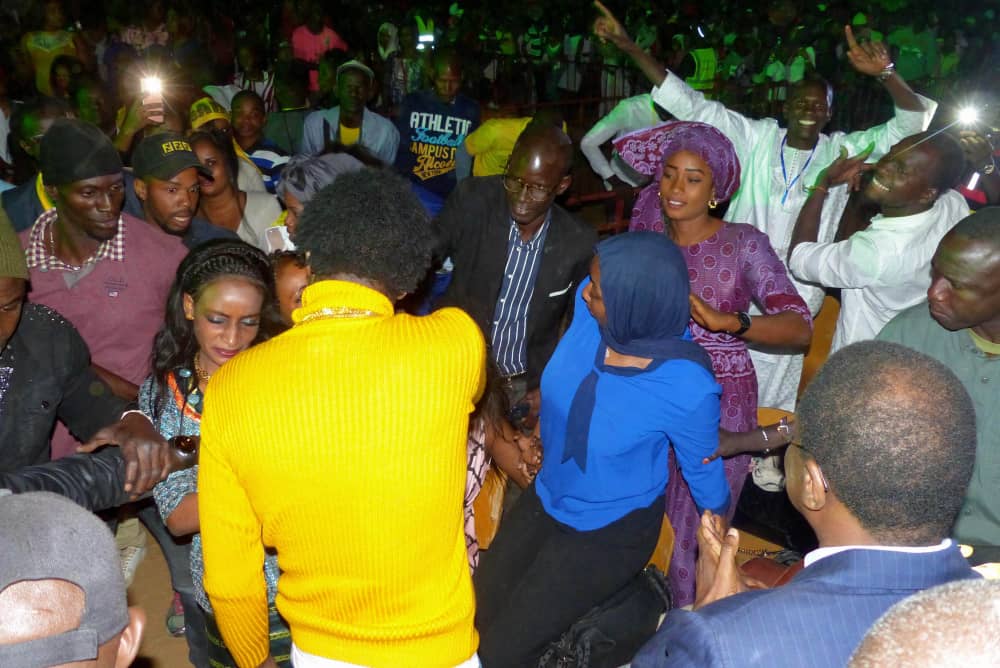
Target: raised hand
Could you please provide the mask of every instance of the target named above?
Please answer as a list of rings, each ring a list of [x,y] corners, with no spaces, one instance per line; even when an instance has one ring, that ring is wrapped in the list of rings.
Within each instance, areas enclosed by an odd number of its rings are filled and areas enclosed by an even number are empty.
[[[861,73],[872,76],[877,76],[892,64],[888,49],[883,42],[871,42],[860,44],[854,36],[852,28],[848,24],[845,28],[845,34],[848,46],[847,56],[854,68]]]
[[[619,47],[632,42],[624,27],[615,17],[607,7],[599,0],[594,0],[594,6],[603,14],[595,20],[593,31],[600,39],[609,41]]]
[[[993,155],[993,148],[987,139],[977,132],[970,130],[962,130],[959,134],[959,140],[968,161],[973,168],[979,169],[986,165],[992,164],[994,160]]]
[[[827,188],[849,183],[850,190],[859,190],[861,174],[874,168],[874,164],[866,164],[865,160],[870,156],[874,149],[874,141],[855,156],[848,156],[846,148],[841,147],[840,154],[837,159],[822,171],[816,183],[818,187]]]

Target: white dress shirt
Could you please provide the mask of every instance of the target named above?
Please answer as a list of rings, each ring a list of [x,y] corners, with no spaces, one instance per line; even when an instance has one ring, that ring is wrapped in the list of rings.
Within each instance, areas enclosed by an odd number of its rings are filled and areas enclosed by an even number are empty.
[[[808,567],[826,557],[848,550],[865,550],[924,554],[946,550],[952,546],[952,539],[947,538],[937,545],[919,547],[870,545],[858,546],[842,546],[818,548],[806,554],[804,558],[804,567]]]
[[[969,208],[964,198],[954,190],[949,190],[939,197],[929,210],[909,216],[893,217],[875,216],[867,229],[856,233],[846,240],[835,243],[803,243],[794,248],[789,267],[798,280],[809,281],[828,287],[842,288],[841,308],[830,354],[851,343],[872,339],[895,315],[925,299],[930,282],[930,262],[942,237],[960,220],[969,215]]]
[[[608,114],[597,121],[582,139],[580,143],[581,150],[586,157],[593,171],[606,181],[614,175],[633,186],[639,185],[634,171],[617,160],[610,162],[606,159],[600,147],[609,140],[618,138],[630,132],[659,124],[661,121],[653,106],[651,94],[643,94],[621,100]]]

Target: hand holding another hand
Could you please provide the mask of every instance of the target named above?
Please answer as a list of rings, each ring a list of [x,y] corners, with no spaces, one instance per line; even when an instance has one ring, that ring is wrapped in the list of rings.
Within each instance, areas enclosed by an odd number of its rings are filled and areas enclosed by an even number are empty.
[[[164,479],[170,470],[170,445],[156,430],[148,418],[137,412],[125,414],[118,422],[101,429],[85,444],[78,448],[78,452],[91,452],[105,445],[118,445],[125,462],[125,472],[124,491],[131,493],[132,498],[136,498],[148,491],[157,483]]]

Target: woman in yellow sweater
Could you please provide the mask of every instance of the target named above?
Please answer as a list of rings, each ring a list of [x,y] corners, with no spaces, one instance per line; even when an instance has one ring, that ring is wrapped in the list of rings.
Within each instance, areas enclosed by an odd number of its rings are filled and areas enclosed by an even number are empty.
[[[477,666],[474,602],[462,524],[468,418],[484,382],[485,344],[478,326],[458,309],[443,309],[424,318],[395,313],[394,302],[416,287],[430,263],[431,233],[429,220],[407,184],[392,173],[371,168],[343,175],[311,201],[302,214],[296,242],[308,255],[315,282],[305,290],[291,330],[236,357],[214,376],[202,424],[199,488],[206,588],[225,642],[240,666],[269,666],[266,592],[260,580],[264,546],[275,547],[281,569],[276,605],[292,630],[295,666],[329,665],[324,659],[348,665],[384,667]]]

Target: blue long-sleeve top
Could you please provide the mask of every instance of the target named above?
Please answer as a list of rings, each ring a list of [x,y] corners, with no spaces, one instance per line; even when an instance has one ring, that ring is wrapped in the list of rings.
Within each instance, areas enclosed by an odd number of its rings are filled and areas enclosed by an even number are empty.
[[[665,491],[668,475],[668,448],[672,443],[678,463],[698,507],[723,513],[731,499],[720,458],[704,465],[703,459],[715,452],[718,445],[721,388],[709,371],[689,360],[654,360],[646,369],[614,367],[604,364],[606,348],[595,320],[581,297],[589,278],[577,288],[574,318],[543,372],[541,384],[541,436],[545,451],[544,463],[536,481],[536,491],[546,511],[555,519],[580,531],[601,528],[639,508],[647,507]],[[597,373],[596,401],[591,421],[585,471],[572,459],[562,462],[566,444],[567,418],[576,390],[592,369]]]

